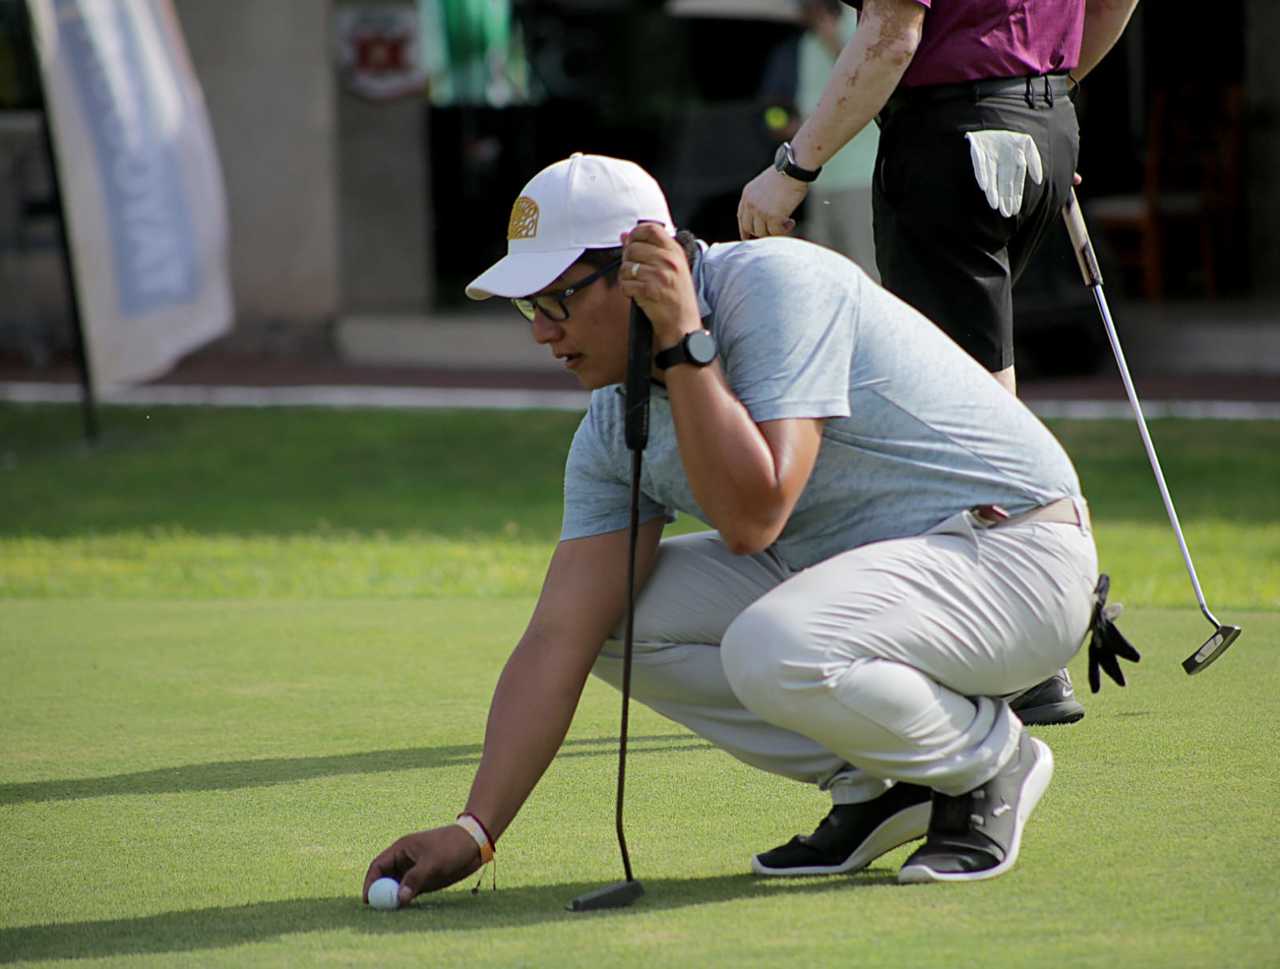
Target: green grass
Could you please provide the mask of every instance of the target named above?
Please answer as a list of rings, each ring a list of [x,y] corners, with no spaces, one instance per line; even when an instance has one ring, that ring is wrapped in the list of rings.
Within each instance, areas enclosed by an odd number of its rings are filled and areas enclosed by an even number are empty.
[[[559,531],[562,465],[577,417],[559,413],[284,411],[106,408],[104,442],[92,450],[79,442],[76,411],[67,407],[0,406],[0,597],[395,598],[533,595],[541,583],[549,548]],[[1154,421],[1153,433],[1205,589],[1215,609],[1280,608],[1280,423]],[[1114,579],[1115,596],[1133,606],[1180,607],[1192,602],[1184,568],[1132,421],[1053,423],[1075,459],[1095,516],[1101,560]]]
[[[634,708],[626,830],[646,898],[629,912],[580,916],[562,910],[569,897],[621,876],[612,829],[617,694],[590,683],[568,744],[501,845],[497,893],[458,886],[398,913],[373,913],[359,904],[359,885],[369,858],[402,832],[450,820],[463,802],[479,753],[487,702],[500,666],[526,618],[559,523],[561,469],[573,415],[106,409],[103,444],[84,448],[71,407],[0,407],[0,965],[95,958],[94,966],[498,965],[610,966],[840,964],[875,966],[1270,966],[1276,953],[1274,698],[1280,688],[1280,424],[1153,422],[1152,428],[1204,585],[1219,616],[1245,626],[1243,639],[1211,670],[1189,680],[1177,665],[1206,635],[1132,423],[1054,423],[1076,460],[1093,508],[1102,560],[1129,609],[1120,624],[1145,653],[1127,689],[1103,688],[1080,725],[1041,731],[1057,756],[1057,777],[1028,829],[1019,866],[1005,878],[969,886],[896,887],[892,879],[905,848],[852,878],[760,882],[745,874],[750,854],[813,825],[826,809],[820,794],[746,768],[647,710]]]
[[[825,809],[818,793],[746,768],[644,709],[635,709],[627,818],[633,860],[648,895],[628,912],[582,916],[563,911],[569,897],[621,876],[611,827],[617,694],[592,683],[564,752],[500,846],[497,893],[455,887],[400,913],[374,913],[359,904],[360,879],[371,856],[404,831],[449,820],[462,804],[478,754],[487,697],[508,645],[524,623],[526,600],[418,601],[6,602],[0,634],[0,728],[8,752],[0,767],[0,964],[95,957],[95,965],[615,965],[1118,966],[1272,966],[1275,952],[1274,719],[1268,715],[1280,677],[1280,615],[1243,612],[1246,636],[1220,664],[1191,681],[1176,666],[1199,627],[1185,611],[1141,610],[1125,626],[1148,650],[1126,690],[1104,689],[1079,726],[1042,730],[1056,751],[1058,774],[1027,832],[1020,866],[1001,880],[970,886],[898,887],[891,880],[904,849],[857,877],[763,882],[744,875],[750,854],[814,823]]]

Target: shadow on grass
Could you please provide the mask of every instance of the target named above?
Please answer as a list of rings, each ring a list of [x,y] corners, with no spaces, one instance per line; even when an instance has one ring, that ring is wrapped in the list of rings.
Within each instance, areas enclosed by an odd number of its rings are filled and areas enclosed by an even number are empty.
[[[629,918],[630,913],[641,914],[691,906],[769,896],[825,893],[893,883],[897,874],[886,868],[867,870],[854,877],[840,876],[810,880],[763,880],[746,874],[687,879],[642,879],[646,894],[629,909],[582,914],[565,911],[570,899],[601,884],[574,882],[472,893],[456,889],[418,899],[410,908],[392,913],[374,911],[361,903],[359,896],[312,898],[170,912],[136,918],[49,924],[0,929],[0,964],[12,962],[201,951],[269,941],[296,934],[350,929],[374,937],[412,933],[491,933],[498,929],[561,921],[568,923]]]
[[[0,805],[72,800],[121,795],[143,795],[252,788],[336,776],[379,773],[478,764],[482,748],[479,744],[383,750],[324,757],[273,758],[205,763],[91,778],[0,784]],[[629,753],[641,756],[659,752],[680,752],[713,749],[711,745],[687,733],[629,737]],[[617,749],[616,737],[570,739],[559,752],[558,758],[613,756]]]

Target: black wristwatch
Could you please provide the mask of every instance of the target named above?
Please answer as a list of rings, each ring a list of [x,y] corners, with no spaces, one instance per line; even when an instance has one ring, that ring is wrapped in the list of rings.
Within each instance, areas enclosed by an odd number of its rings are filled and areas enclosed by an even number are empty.
[[[709,365],[716,359],[718,352],[717,344],[712,334],[705,328],[685,335],[678,344],[656,354],[654,358],[655,365],[660,369],[665,370],[683,363],[688,363],[700,368]]]
[[[819,176],[822,170],[821,166],[816,169],[806,169],[797,165],[792,147],[789,142],[783,142],[779,147],[775,155],[774,164],[775,170],[797,180],[807,183],[814,182]]]

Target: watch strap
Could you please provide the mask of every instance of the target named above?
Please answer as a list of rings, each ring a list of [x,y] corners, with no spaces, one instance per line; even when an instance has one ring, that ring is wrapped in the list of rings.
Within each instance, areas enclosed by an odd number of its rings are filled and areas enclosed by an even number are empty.
[[[807,169],[800,166],[796,163],[793,148],[789,142],[783,142],[778,151],[778,157],[781,161],[780,165],[775,165],[783,174],[802,182],[811,183],[817,180],[822,170],[822,165],[815,169]]]
[[[657,368],[665,370],[682,363],[691,362],[686,346],[684,337],[677,344],[657,353],[654,358],[654,362]]]

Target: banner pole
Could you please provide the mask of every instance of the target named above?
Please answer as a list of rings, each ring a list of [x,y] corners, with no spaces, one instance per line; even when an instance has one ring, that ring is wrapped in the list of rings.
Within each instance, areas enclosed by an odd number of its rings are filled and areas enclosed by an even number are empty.
[[[74,259],[71,247],[68,216],[64,204],[57,154],[53,136],[50,100],[45,84],[34,26],[25,2],[22,7],[27,14],[28,37],[32,46],[33,63],[36,67],[35,73],[40,95],[45,153],[50,169],[54,209],[58,221],[63,273],[68,295],[73,334],[74,351],[80,376],[82,425],[85,439],[89,444],[96,444],[99,437],[99,427],[94,386],[82,318]]]

